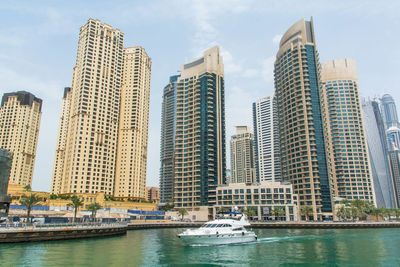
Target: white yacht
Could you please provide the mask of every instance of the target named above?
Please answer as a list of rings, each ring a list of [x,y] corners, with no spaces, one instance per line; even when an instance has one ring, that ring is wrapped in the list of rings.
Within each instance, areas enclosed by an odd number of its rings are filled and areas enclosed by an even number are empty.
[[[257,236],[254,232],[246,230],[244,226],[250,226],[250,224],[243,215],[240,220],[228,219],[220,219],[212,221],[206,223],[201,227],[197,229],[189,229],[178,235],[179,238],[183,240],[183,242],[189,245],[217,245],[239,243],[251,242],[257,240]]]

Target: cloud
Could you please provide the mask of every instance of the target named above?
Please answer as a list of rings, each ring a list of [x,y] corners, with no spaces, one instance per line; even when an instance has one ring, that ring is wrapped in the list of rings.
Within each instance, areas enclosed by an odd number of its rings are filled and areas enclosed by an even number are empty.
[[[223,58],[224,66],[224,71],[227,73],[239,72],[242,71],[242,68],[240,64],[235,60],[230,52],[221,47],[221,53],[220,53]]]
[[[250,78],[256,77],[260,75],[260,71],[257,69],[252,68],[250,69],[246,69],[243,73],[243,77]]]
[[[273,77],[274,65],[275,57],[273,56],[271,56],[262,61],[262,67],[261,74],[264,81],[269,82],[273,81]]]
[[[279,45],[281,39],[283,35],[282,34],[279,34],[275,35],[272,39],[272,43],[276,45]]]

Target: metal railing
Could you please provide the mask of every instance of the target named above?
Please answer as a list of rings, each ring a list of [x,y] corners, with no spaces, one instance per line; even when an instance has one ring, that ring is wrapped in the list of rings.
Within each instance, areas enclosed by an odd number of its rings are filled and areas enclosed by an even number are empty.
[[[74,228],[78,229],[85,228],[104,228],[123,227],[127,225],[127,223],[125,222],[103,223],[91,222],[87,223],[32,223],[6,223],[0,224],[0,232],[6,230],[16,230],[20,229],[22,230],[27,229],[25,230],[31,229],[29,230],[40,229],[60,229],[64,228],[69,229]]]

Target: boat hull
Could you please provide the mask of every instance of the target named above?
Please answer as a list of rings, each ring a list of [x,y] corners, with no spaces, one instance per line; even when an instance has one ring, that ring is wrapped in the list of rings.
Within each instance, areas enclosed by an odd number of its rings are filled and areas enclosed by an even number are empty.
[[[217,234],[203,235],[177,235],[185,244],[190,245],[222,245],[226,244],[245,243],[257,241],[257,237],[253,232],[249,232],[244,234],[240,233],[241,234],[221,234],[215,235]]]

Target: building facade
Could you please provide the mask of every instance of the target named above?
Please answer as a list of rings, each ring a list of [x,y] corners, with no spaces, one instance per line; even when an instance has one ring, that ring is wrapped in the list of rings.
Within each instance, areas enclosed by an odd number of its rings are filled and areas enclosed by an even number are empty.
[[[331,191],[333,196],[350,200],[357,199],[365,200],[375,203],[375,198],[371,168],[369,162],[369,156],[364,125],[362,113],[362,108],[358,85],[358,81],[355,62],[353,59],[338,59],[322,63],[321,76],[322,86],[321,95],[321,103],[324,126],[326,151],[327,157],[329,174],[333,179],[331,185]]]
[[[392,175],[392,179],[394,195],[395,208],[400,208],[400,152],[398,148],[394,147],[393,149],[389,150],[390,163]]]
[[[263,181],[262,182],[250,185],[246,185],[245,183],[235,183],[227,185],[222,185],[217,187],[217,202],[214,208],[218,210],[219,209],[234,211],[235,208],[239,208],[243,211],[248,207],[255,207],[257,211],[256,219],[264,221],[269,220],[283,219],[287,221],[298,221],[297,195],[293,194],[293,189],[291,183]],[[284,214],[280,215],[284,218],[277,218],[273,213],[273,209],[277,207],[284,210]]]
[[[55,159],[53,169],[51,189],[51,194],[57,194],[61,193],[65,160],[65,152],[67,137],[69,117],[72,96],[71,87],[65,87],[62,102],[61,108],[59,125],[57,139]]]
[[[12,164],[12,160],[13,156],[12,153],[5,149],[0,148],[0,217],[7,217],[8,215],[9,207],[11,202],[11,198],[7,195],[8,186]]]
[[[236,126],[236,135],[232,136],[230,144],[231,154],[231,171],[232,175],[231,182],[234,183],[240,183],[251,184],[256,182],[255,160],[254,149],[255,147],[253,134],[248,126]]]
[[[159,201],[160,197],[160,188],[156,187],[146,187],[146,200],[149,201]]]
[[[173,199],[174,177],[174,155],[175,143],[176,121],[176,102],[177,80],[180,75],[170,76],[169,84],[163,89],[163,96],[161,120],[161,131],[160,154],[160,160],[161,164],[160,171],[160,203],[165,203]]]
[[[150,94],[151,60],[144,48],[138,46],[124,49],[124,57],[123,80],[121,89],[118,137],[115,179],[114,197],[126,197],[143,199],[145,196],[147,161],[148,131],[149,116]]]
[[[58,142],[53,175],[52,192],[61,194],[70,193],[87,193],[94,194],[100,191],[109,196],[141,199],[145,198],[149,104],[151,65],[151,61],[143,47],[129,47],[124,49],[124,34],[119,30],[97,20],[89,19],[87,23],[81,27],[79,36],[77,57],[74,69],[71,89],[66,90],[64,96],[59,129]]]
[[[332,205],[330,187],[330,179],[327,167],[324,139],[324,131],[322,122],[319,91],[321,86],[320,77],[320,67],[312,20],[308,21],[302,19],[288,29],[281,39],[275,63],[275,87],[279,118],[281,163],[282,167],[282,179],[292,183],[294,193],[299,195],[299,206],[309,206],[313,208],[314,219],[321,219],[325,215],[330,216],[332,212]]]
[[[376,205],[379,207],[384,207],[389,208],[394,207],[395,203],[394,199],[393,182],[389,158],[386,134],[385,135],[384,123],[380,111],[378,102],[374,101],[368,101],[364,100],[362,104],[363,114],[364,121],[369,153],[370,161],[372,172],[374,188],[376,200]]]
[[[178,79],[177,84],[176,103],[177,101],[174,166],[174,200],[175,208],[183,207],[191,208],[216,204],[216,188],[218,184],[224,184],[226,180],[225,137],[224,90],[224,69],[218,46],[205,50],[203,57],[183,65],[181,75]]]
[[[37,146],[41,117],[42,100],[36,97],[31,93],[23,91],[9,93],[5,93],[2,98],[0,110],[0,147],[9,151],[13,154],[13,156],[9,182],[19,184],[25,186],[31,186],[32,182]]]
[[[279,125],[276,101],[275,95],[271,95],[260,99],[253,103],[253,121],[254,129],[255,147],[256,171],[257,181],[280,181],[282,178],[280,156],[279,129]]]

